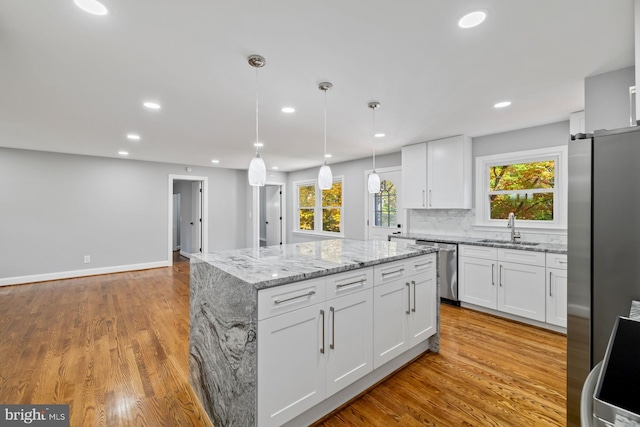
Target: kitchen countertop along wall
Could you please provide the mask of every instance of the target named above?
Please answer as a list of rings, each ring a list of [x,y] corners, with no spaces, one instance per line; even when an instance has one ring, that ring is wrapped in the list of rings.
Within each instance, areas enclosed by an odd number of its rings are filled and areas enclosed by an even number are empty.
[[[230,250],[194,255],[191,259],[190,294],[190,383],[215,426],[255,426],[257,367],[257,334],[258,290],[417,256],[435,253],[436,249],[428,247],[388,241],[364,241],[344,239],[300,243],[251,249]],[[439,336],[435,335],[432,345],[439,346]]]
[[[503,242],[487,242],[485,238],[481,238],[462,236],[448,236],[414,233],[404,233],[402,234],[391,234],[389,237],[413,240],[423,240],[444,243],[451,243],[482,246],[511,249],[517,249],[541,252],[545,252],[563,254],[567,254],[567,245],[563,244],[549,243],[536,243],[535,245],[527,244],[526,240],[522,243],[513,244],[506,240]]]

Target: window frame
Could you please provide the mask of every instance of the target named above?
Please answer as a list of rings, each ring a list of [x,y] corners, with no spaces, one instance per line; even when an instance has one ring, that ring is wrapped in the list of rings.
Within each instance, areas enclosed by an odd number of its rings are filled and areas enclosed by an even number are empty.
[[[329,237],[340,238],[344,238],[344,229],[345,181],[344,176],[333,176],[333,183],[340,182],[342,185],[342,202],[340,207],[325,207],[333,209],[337,208],[340,209],[340,232],[336,232],[322,231],[323,208],[322,203],[322,192],[317,183],[317,179],[293,181],[293,195],[294,199],[293,208],[293,217],[296,218],[293,225],[293,233],[298,233],[306,235],[315,235]],[[299,200],[299,188],[305,186],[309,186],[313,184],[315,191],[314,222],[314,230],[310,230],[300,229]],[[301,208],[310,208],[304,206]]]
[[[473,228],[493,228],[502,230],[507,224],[508,219],[490,219],[490,195],[496,193],[489,190],[489,170],[491,166],[554,160],[555,164],[555,173],[554,180],[555,188],[550,192],[554,194],[554,219],[550,221],[540,220],[520,220],[516,217],[516,228],[527,229],[557,231],[562,232],[567,230],[567,222],[568,146],[557,146],[545,148],[477,157],[475,182],[476,196],[476,208],[475,212],[476,222]],[[550,193],[546,190],[532,189],[527,191],[523,190],[506,191],[505,193],[534,193],[543,192]]]

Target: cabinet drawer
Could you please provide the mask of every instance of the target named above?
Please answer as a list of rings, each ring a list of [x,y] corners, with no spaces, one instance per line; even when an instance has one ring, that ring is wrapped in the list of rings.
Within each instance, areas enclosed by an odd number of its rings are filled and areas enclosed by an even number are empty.
[[[329,300],[340,296],[358,292],[365,289],[369,289],[373,287],[373,267],[369,267],[332,275],[326,277],[326,299]]]
[[[498,260],[501,261],[511,262],[529,265],[540,266],[545,267],[545,252],[539,252],[523,250],[511,249],[498,249]]]
[[[405,264],[406,260],[402,260],[398,261],[395,261],[374,266],[374,280],[375,286],[403,279],[409,276],[410,272]]]
[[[567,269],[567,255],[563,254],[547,253],[546,256],[546,266],[552,268]]]
[[[497,258],[497,248],[480,246],[464,245],[459,245],[459,256],[462,256],[478,258],[496,260]]]
[[[409,276],[421,273],[430,271],[435,270],[436,266],[436,253],[427,255],[408,259],[405,263],[405,267],[407,270]]]
[[[258,320],[289,312],[321,302],[325,302],[325,287],[326,279],[323,277],[262,290],[258,291]]]

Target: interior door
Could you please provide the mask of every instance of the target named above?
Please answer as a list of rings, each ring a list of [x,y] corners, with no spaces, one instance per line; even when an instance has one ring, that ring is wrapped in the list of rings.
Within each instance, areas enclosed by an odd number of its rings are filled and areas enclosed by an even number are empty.
[[[369,194],[367,204],[368,208],[367,225],[368,234],[367,238],[373,240],[387,240],[389,234],[401,231],[397,224],[401,222],[402,217],[401,194],[401,182],[402,178],[400,169],[395,171],[378,172],[381,183],[381,191],[376,194]]]
[[[202,181],[194,181],[192,184],[192,226],[192,253],[202,253]]]
[[[173,216],[172,220],[173,236],[173,250],[175,251],[180,249],[181,242],[180,241],[180,232],[181,212],[181,208],[180,204],[181,200],[181,196],[179,192],[173,195]]]
[[[268,185],[265,187],[266,213],[265,217],[266,225],[266,244],[269,246],[282,244],[282,198],[281,187],[277,185]]]

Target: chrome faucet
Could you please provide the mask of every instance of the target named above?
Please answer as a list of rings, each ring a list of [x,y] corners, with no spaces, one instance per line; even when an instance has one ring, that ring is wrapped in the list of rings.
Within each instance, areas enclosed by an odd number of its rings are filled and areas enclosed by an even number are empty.
[[[521,237],[520,232],[516,231],[515,230],[515,220],[516,218],[514,213],[510,211],[508,218],[508,220],[507,227],[511,228],[511,243],[518,243],[516,239],[520,239]]]

